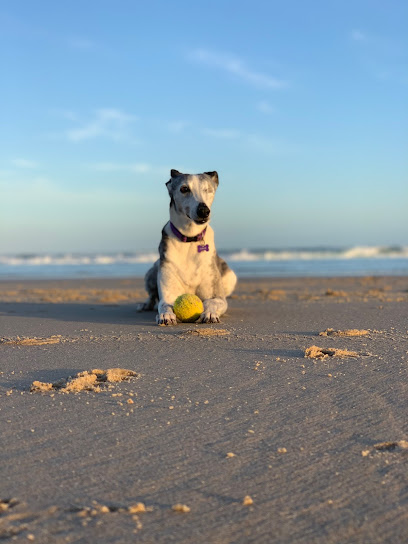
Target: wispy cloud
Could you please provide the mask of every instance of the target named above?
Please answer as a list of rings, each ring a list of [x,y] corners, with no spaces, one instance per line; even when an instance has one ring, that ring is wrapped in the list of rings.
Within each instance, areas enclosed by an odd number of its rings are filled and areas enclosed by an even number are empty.
[[[264,100],[263,101],[259,101],[256,106],[259,111],[265,114],[269,114],[268,115],[275,113],[275,108],[269,104],[270,103]]]
[[[92,40],[88,38],[81,37],[75,36],[77,37],[71,37],[67,39],[68,44],[71,48],[80,50],[85,51],[89,51],[96,50],[98,47],[96,43]]]
[[[16,174],[16,170],[4,169],[0,169],[0,183],[4,181],[8,181],[14,178]]]
[[[358,29],[353,29],[349,35],[355,47],[355,52],[364,70],[376,79],[383,80],[396,81],[404,82],[405,78],[406,50],[396,38],[378,35]]]
[[[63,42],[69,49],[73,51],[81,54],[90,53],[88,54],[95,53],[100,54],[111,57],[114,55],[114,51],[108,44],[98,41],[86,36],[74,36],[70,36],[61,38]]]
[[[129,172],[145,173],[151,170],[151,166],[146,163],[130,163],[126,164],[122,163],[106,162],[99,163],[91,164],[91,168],[97,171],[106,172],[128,171]]]
[[[30,160],[29,160],[22,158],[16,158],[11,161],[11,162],[15,167],[25,169],[35,169],[39,166],[37,162]]]
[[[180,133],[184,131],[190,124],[189,122],[180,120],[181,121],[174,121],[167,123],[167,127],[170,132],[176,133]]]
[[[202,130],[203,134],[219,139],[231,140],[235,140],[240,138],[241,137],[241,133],[237,130],[233,129],[227,129],[223,128],[219,129],[213,129],[207,128]]]
[[[152,165],[148,163],[128,163],[106,162],[102,162],[98,163],[90,164],[90,169],[101,172],[124,172],[142,174],[168,175],[170,169],[168,166],[164,167],[160,166]]]
[[[351,38],[353,41],[362,42],[366,42],[367,40],[367,34],[358,29],[353,29],[351,33]]]
[[[279,155],[286,154],[291,154],[297,151],[296,147],[280,141],[261,135],[252,133],[245,136],[245,143],[247,147],[255,151],[260,152],[267,154]]]
[[[98,109],[90,120],[73,129],[68,130],[65,134],[68,140],[74,142],[80,142],[85,140],[89,140],[102,137],[114,140],[124,140],[130,138],[129,129],[132,124],[139,118],[135,116],[118,109],[111,108],[109,109]]]
[[[247,133],[239,130],[222,128],[218,129],[208,129],[208,128],[201,131],[204,135],[219,139],[230,140],[234,142],[244,149],[267,154],[284,154],[296,152],[296,147],[284,143],[264,136],[256,133]]]
[[[235,56],[216,52],[205,49],[195,49],[188,54],[190,60],[216,68],[218,68],[239,78],[247,83],[259,88],[268,89],[279,89],[288,86],[286,81],[271,76],[267,74],[255,71],[248,67],[242,60]]]

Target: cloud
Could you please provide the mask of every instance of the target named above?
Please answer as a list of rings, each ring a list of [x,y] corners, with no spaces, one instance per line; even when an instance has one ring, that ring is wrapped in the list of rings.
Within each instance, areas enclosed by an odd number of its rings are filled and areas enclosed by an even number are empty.
[[[82,36],[70,36],[62,38],[65,45],[70,49],[79,53],[96,53],[111,57],[115,53],[108,45],[104,43],[98,42],[90,38]]]
[[[93,41],[87,38],[79,37],[70,37],[72,38],[68,38],[68,44],[71,48],[76,49],[78,49],[84,51],[92,51],[98,48],[96,43]]]
[[[96,163],[90,166],[91,168],[98,171],[107,172],[125,171],[142,173],[147,172],[151,170],[151,165],[144,163],[131,163],[127,164],[107,162],[103,162],[101,163]]]
[[[167,124],[167,127],[170,132],[176,133],[180,133],[184,131],[190,124],[189,122],[180,120],[181,121],[174,121]]]
[[[146,174],[148,173],[156,175],[167,175],[171,169],[169,167],[165,167],[157,166],[146,163],[126,163],[104,162],[90,164],[90,168],[96,171],[103,172],[124,172],[142,174]]]
[[[220,69],[236,76],[247,83],[259,88],[268,89],[277,89],[285,87],[288,85],[286,81],[272,77],[266,74],[254,71],[245,65],[243,61],[235,56],[213,52],[205,49],[197,49],[190,52],[189,58],[196,62]]]
[[[259,111],[266,114],[271,114],[275,113],[275,108],[270,105],[267,101],[259,101],[256,106]]]
[[[76,128],[68,130],[65,134],[68,140],[72,142],[78,142],[102,137],[114,140],[124,140],[130,138],[129,131],[129,127],[137,120],[136,116],[124,112],[118,109],[111,108],[109,109],[98,109],[91,120]]]
[[[34,161],[21,158],[16,158],[11,161],[11,162],[14,166],[18,168],[29,169],[35,169],[38,167],[38,163]]]
[[[230,140],[235,142],[246,150],[250,150],[267,154],[290,154],[297,151],[295,146],[288,145],[282,142],[277,141],[256,133],[247,133],[233,129],[207,129],[209,128],[201,130],[203,134],[218,139]]]
[[[355,45],[355,49],[356,57],[365,71],[372,77],[379,80],[388,80],[391,82],[397,82],[404,83],[405,79],[406,49],[397,38],[399,37],[382,36],[371,33],[363,32],[357,28],[351,31],[350,36]]]
[[[261,152],[267,154],[281,155],[295,152],[296,150],[294,146],[290,146],[281,142],[266,137],[258,134],[248,134],[245,139],[245,142],[247,146],[255,151]]]
[[[366,34],[361,31],[357,29],[353,29],[351,33],[351,39],[355,41],[362,42],[366,42],[367,40],[368,39]]]
[[[233,129],[210,129],[206,128],[208,129],[203,129],[203,134],[219,139],[234,140],[238,139],[241,137],[241,133],[237,130]]]
[[[62,119],[70,121],[74,123],[80,123],[81,119],[77,112],[74,111],[69,109],[57,108],[52,108],[48,110],[48,113],[59,120]]]
[[[0,185],[3,181],[7,182],[11,181],[16,175],[17,170],[9,170],[3,169],[5,170],[0,170]]]

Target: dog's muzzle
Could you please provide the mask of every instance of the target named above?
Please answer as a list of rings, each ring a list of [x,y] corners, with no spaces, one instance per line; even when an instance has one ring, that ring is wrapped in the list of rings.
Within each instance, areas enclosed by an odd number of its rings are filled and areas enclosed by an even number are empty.
[[[196,211],[198,219],[198,220],[195,221],[198,223],[203,223],[207,221],[209,217],[210,213],[210,210],[208,206],[204,203],[199,203],[197,207],[197,211]]]

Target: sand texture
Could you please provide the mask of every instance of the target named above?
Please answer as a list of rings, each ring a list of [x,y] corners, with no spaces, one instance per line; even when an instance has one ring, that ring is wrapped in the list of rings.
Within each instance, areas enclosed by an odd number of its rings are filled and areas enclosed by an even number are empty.
[[[50,544],[86,543],[271,544],[377,544],[405,542],[408,531],[408,278],[294,279],[242,280],[220,325],[181,324],[168,328],[155,325],[155,313],[136,313],[135,304],[144,299],[143,280],[104,280],[0,282],[0,540],[6,542]]]

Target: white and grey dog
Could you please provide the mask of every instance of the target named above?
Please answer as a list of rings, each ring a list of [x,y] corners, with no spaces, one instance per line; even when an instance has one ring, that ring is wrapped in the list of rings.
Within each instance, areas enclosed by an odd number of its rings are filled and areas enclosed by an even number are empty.
[[[171,178],[166,184],[170,197],[170,221],[164,226],[159,247],[159,258],[145,276],[145,285],[149,295],[148,301],[140,306],[138,310],[153,310],[158,307],[157,324],[162,325],[177,325],[177,320],[173,310],[174,301],[179,295],[187,293],[196,295],[203,300],[204,310],[197,322],[210,323],[218,322],[227,309],[227,297],[233,292],[237,279],[235,274],[217,254],[214,242],[214,232],[209,223],[211,213],[210,209],[219,183],[217,171],[194,175],[181,173],[176,170],[171,170]]]

